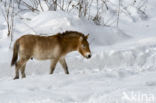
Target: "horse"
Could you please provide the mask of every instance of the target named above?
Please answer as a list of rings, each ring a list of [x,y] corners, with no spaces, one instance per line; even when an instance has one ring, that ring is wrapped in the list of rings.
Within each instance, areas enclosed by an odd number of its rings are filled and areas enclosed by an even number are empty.
[[[28,60],[34,58],[38,60],[51,60],[50,70],[50,74],[53,74],[56,64],[59,62],[62,66],[64,70],[65,74],[69,74],[68,67],[65,58],[65,56],[69,53],[73,51],[77,51],[84,57],[88,59],[91,58],[91,52],[90,50],[88,41],[87,41],[89,34],[88,35],[84,35],[83,33],[75,31],[66,31],[62,33],[58,33],[50,36],[45,36],[29,34],[21,36],[20,38],[15,41],[13,49],[13,54],[11,64],[11,66],[15,65],[15,75],[14,80],[17,79],[19,79],[19,69],[21,72],[22,78],[24,78],[26,77],[25,72],[26,62],[27,64]],[[19,59],[18,61],[18,54],[20,58]]]

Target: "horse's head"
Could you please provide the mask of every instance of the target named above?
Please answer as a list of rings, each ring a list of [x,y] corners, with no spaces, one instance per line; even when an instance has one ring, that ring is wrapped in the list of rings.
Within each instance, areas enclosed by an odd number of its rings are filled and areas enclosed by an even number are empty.
[[[91,54],[88,41],[87,41],[89,34],[85,36],[81,36],[79,40],[80,42],[79,43],[78,50],[82,56],[83,56],[88,59],[91,58]]]

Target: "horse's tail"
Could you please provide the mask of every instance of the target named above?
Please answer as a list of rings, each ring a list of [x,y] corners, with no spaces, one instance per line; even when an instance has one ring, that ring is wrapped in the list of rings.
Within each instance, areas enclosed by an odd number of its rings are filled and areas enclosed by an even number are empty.
[[[18,57],[19,44],[19,40],[16,40],[16,41],[13,48],[13,55],[11,63],[11,66],[15,65],[17,61]]]

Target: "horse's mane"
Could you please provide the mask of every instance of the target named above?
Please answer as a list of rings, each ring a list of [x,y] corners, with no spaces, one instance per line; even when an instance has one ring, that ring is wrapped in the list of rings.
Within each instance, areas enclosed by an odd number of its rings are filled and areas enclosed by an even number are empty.
[[[65,37],[77,37],[81,36],[84,37],[84,34],[80,32],[74,31],[66,31],[62,33],[58,33],[61,35]]]

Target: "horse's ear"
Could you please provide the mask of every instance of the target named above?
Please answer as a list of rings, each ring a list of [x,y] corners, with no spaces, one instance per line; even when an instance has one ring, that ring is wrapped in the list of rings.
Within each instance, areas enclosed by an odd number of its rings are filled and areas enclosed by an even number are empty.
[[[86,37],[87,40],[89,38],[87,37],[91,34],[88,34],[84,37]]]

